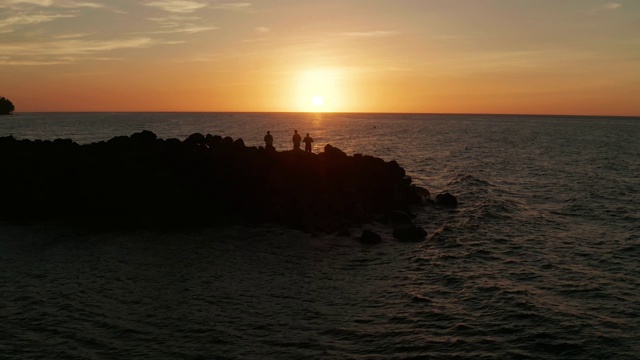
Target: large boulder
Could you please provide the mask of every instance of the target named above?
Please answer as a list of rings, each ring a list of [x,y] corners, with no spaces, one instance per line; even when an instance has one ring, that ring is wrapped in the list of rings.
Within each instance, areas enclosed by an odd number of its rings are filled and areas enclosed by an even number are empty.
[[[236,149],[236,150],[245,148],[245,146],[244,142],[242,138],[237,138],[233,143],[233,148]]]
[[[457,207],[457,198],[453,195],[447,192],[446,193],[442,193],[437,195],[435,198],[435,204],[442,207],[449,208],[453,208]]]
[[[333,146],[329,144],[327,144],[324,149],[324,151],[327,157],[331,159],[345,159],[348,157],[347,154],[340,149]]]
[[[410,199],[412,203],[423,205],[427,204],[431,202],[430,193],[428,190],[419,186],[413,184],[409,186],[411,192]]]
[[[207,134],[205,138],[205,144],[211,148],[218,146],[222,141],[222,137],[218,135],[215,135]]]
[[[222,139],[221,143],[223,147],[228,148],[232,146],[234,141],[233,140],[231,137],[227,136]]]
[[[128,145],[130,140],[128,136],[117,136],[108,140],[107,143],[108,145],[123,146]]]
[[[204,144],[206,140],[206,138],[203,134],[199,133],[193,133],[186,139],[188,142],[192,142],[198,144]]]
[[[156,134],[152,132],[147,130],[143,130],[142,132],[135,133],[131,135],[130,140],[133,144],[140,146],[153,144],[157,138]]]

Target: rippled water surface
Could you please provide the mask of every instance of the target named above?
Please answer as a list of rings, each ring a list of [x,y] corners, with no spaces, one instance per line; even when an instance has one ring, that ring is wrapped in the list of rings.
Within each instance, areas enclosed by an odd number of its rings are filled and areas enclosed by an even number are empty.
[[[149,129],[161,137],[185,138],[194,131],[243,138],[247,146],[258,146],[267,129],[273,133],[277,150],[288,149],[293,129],[312,134],[316,153],[328,142],[350,154],[363,153],[398,161],[417,182],[434,193],[449,191],[458,197],[459,207],[454,211],[419,209],[416,221],[430,232],[424,243],[409,244],[394,242],[389,228],[378,223],[352,229],[353,237],[314,236],[276,226],[199,229],[181,233],[143,232],[90,232],[61,226],[0,224],[0,358],[33,359],[49,358],[286,359],[635,359],[640,358],[640,126],[640,119],[612,118],[358,114],[206,114],[101,113],[97,114],[20,114],[0,119],[0,136],[34,139],[70,138],[82,144]],[[362,247],[356,240],[362,229],[371,229],[383,235],[383,244]]]

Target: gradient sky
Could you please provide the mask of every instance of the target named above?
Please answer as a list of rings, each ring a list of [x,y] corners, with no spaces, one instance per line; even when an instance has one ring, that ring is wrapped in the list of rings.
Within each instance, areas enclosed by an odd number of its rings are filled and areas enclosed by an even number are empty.
[[[201,0],[0,0],[0,95],[13,101],[17,112],[38,111],[316,111],[490,113],[640,115],[640,0],[259,0],[248,2]]]

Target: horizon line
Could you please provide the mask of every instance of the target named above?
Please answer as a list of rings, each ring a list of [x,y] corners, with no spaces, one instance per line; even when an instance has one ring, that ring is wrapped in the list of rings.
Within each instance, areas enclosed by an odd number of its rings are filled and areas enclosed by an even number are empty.
[[[435,112],[367,112],[351,111],[329,112],[315,112],[293,111],[165,111],[161,110],[151,111],[143,111],[139,110],[127,111],[114,111],[102,110],[100,111],[30,111],[16,112],[14,111],[12,115],[34,113],[207,113],[230,114],[320,114],[365,114],[398,115],[435,115],[458,116],[512,116],[535,117],[602,117],[625,118],[640,118],[640,115],[621,115],[589,114],[550,114],[518,113],[457,113]]]

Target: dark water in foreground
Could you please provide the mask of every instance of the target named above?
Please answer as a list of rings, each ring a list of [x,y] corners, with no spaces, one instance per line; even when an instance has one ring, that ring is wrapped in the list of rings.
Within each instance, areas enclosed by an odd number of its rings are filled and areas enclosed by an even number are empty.
[[[148,129],[163,137],[183,138],[195,131],[244,138],[246,145],[259,145],[267,128],[275,135],[277,149],[288,148],[293,127],[316,138],[315,152],[328,142],[350,153],[360,152],[398,161],[418,183],[434,192],[449,191],[458,196],[460,207],[453,211],[419,210],[417,222],[428,230],[429,238],[422,244],[395,243],[388,228],[375,223],[362,227],[380,232],[385,241],[377,246],[361,246],[354,237],[363,229],[352,229],[353,238],[310,235],[276,226],[197,229],[182,233],[126,232],[87,233],[81,230],[50,225],[0,225],[0,359],[76,358],[357,359],[640,359],[640,137],[639,119],[484,116],[334,114],[19,114],[0,122],[0,136],[12,134],[19,138],[71,138],[83,144]]]

